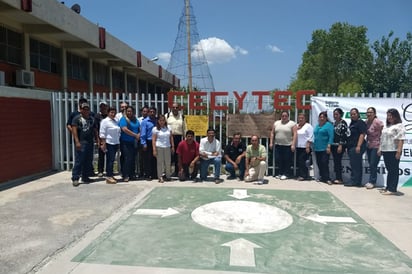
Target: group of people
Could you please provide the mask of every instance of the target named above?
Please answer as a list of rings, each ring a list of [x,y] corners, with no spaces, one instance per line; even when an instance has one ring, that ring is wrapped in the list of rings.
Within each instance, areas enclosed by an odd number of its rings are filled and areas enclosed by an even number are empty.
[[[209,173],[209,166],[214,165],[213,179],[215,183],[222,183],[221,172],[222,158],[226,161],[225,169],[228,173],[228,180],[236,179],[263,184],[267,165],[267,154],[265,146],[261,145],[257,135],[251,136],[250,145],[243,144],[241,133],[235,133],[224,150],[223,157],[221,143],[215,136],[217,132],[212,128],[208,129],[204,138],[197,142],[194,131],[188,129],[178,103],[173,103],[170,113],[156,116],[156,108],[144,106],[141,110],[141,117],[136,117],[135,109],[123,101],[120,106],[120,112],[116,113],[116,109],[103,102],[99,103],[99,112],[95,115],[90,112],[90,105],[82,97],[79,101],[79,110],[71,114],[66,127],[71,131],[76,149],[72,178],[73,185],[77,186],[81,177],[83,182],[91,182],[93,152],[93,142],[99,145],[98,176],[102,177],[106,165],[106,183],[113,184],[118,181],[114,176],[113,168],[117,152],[120,147],[120,172],[124,182],[139,178],[150,180],[157,178],[159,182],[170,181],[172,177],[177,177],[181,180],[206,181]],[[365,186],[368,190],[376,187],[379,160],[382,154],[387,171],[387,187],[380,191],[387,196],[397,193],[399,162],[405,137],[405,132],[399,113],[396,109],[389,109],[387,113],[386,124],[379,120],[374,107],[368,107],[366,122],[360,118],[359,110],[355,108],[350,109],[351,122],[349,126],[344,119],[342,109],[336,108],[333,112],[334,122],[329,121],[327,111],[319,112],[317,125],[313,127],[308,123],[304,112],[298,115],[297,123],[290,120],[288,111],[282,111],[280,119],[274,122],[270,136],[269,148],[274,150],[275,158],[274,177],[281,180],[291,178],[294,153],[296,153],[297,180],[302,181],[311,179],[309,169],[314,154],[319,172],[319,181],[329,184],[343,184],[342,173],[342,156],[346,151],[349,157],[351,174],[349,182],[345,182],[344,186]],[[369,165],[369,178],[365,185],[362,181],[363,171],[362,161],[365,151]],[[333,181],[329,171],[329,155],[333,155],[334,174]]]
[[[344,152],[348,153],[350,166],[350,180],[343,185],[350,187],[365,187],[368,189],[374,189],[377,183],[378,165],[382,154],[387,172],[386,188],[382,189],[381,193],[385,195],[396,195],[399,178],[399,164],[405,138],[405,128],[403,127],[399,112],[392,108],[388,110],[385,124],[377,118],[375,107],[369,107],[366,112],[367,116],[366,121],[362,121],[358,108],[351,108],[350,113],[351,121],[349,126],[343,118],[343,110],[337,107],[333,112],[334,122],[330,122],[326,111],[320,112],[318,118],[318,123],[313,130],[313,140],[309,137],[311,132],[310,125],[306,123],[307,127],[305,131],[298,134],[298,138],[305,139],[309,142],[313,142],[313,148],[316,159],[316,163],[319,170],[319,180],[328,184],[342,184],[342,156]],[[369,177],[367,182],[363,185],[363,154],[366,153],[369,166]],[[335,178],[332,182],[329,172],[329,158],[331,154],[333,158]],[[310,153],[309,149],[310,145],[306,144],[306,157],[309,157]],[[302,162],[298,160],[298,167],[301,168]]]
[[[103,100],[99,105],[99,113],[95,114],[90,111],[90,106],[85,98],[79,98],[79,109],[71,113],[66,125],[72,136],[75,147],[75,160],[72,172],[72,180],[73,186],[78,186],[80,181],[87,183],[93,180],[89,178],[94,175],[93,158],[94,143],[98,143],[98,161],[97,168],[99,177],[103,177],[105,167],[106,183],[113,184],[118,182],[114,175],[114,166],[117,153],[120,149],[120,158],[118,162],[118,168],[124,182],[141,178],[148,180],[158,177],[160,183],[171,179],[171,159],[174,154],[174,149],[183,138],[185,130],[184,116],[180,114],[178,105],[174,104],[171,112],[166,115],[156,116],[156,108],[145,106],[140,110],[142,116],[136,117],[135,109],[124,101],[120,105],[120,111],[116,113],[116,108],[108,106]],[[177,157],[175,161],[177,174]]]

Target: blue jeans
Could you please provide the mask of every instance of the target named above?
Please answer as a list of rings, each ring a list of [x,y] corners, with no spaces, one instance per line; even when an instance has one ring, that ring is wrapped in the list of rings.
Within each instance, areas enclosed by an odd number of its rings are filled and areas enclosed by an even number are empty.
[[[92,166],[93,158],[93,143],[81,143],[81,147],[79,150],[75,149],[75,162],[72,171],[72,180],[79,180],[81,175],[82,179],[88,178],[92,170],[90,170],[90,166]]]
[[[200,161],[200,179],[202,180],[206,180],[207,178],[208,172],[208,168],[210,164],[213,164],[214,166],[214,178],[217,179],[220,177],[221,163],[221,157],[214,157],[216,158],[208,159],[206,160],[201,158]]]
[[[118,149],[118,145],[116,145],[106,144],[107,151],[106,154],[106,176],[109,177],[113,177],[114,175],[113,169],[115,157],[116,153]]]
[[[377,167],[380,160],[380,156],[377,155],[377,148],[367,148],[366,150],[369,166],[370,175],[369,178],[369,182],[375,185],[376,184],[377,176]]]
[[[245,158],[242,158],[239,164],[238,163],[239,172],[239,176],[242,180],[244,178],[245,170]],[[236,177],[236,175],[234,167],[231,163],[227,161],[225,165],[225,170],[229,172],[231,177]]]
[[[128,178],[136,176],[135,175],[135,168],[136,150],[134,141],[132,142],[121,141],[121,152],[124,157],[123,165],[121,166],[123,179],[124,178]]]
[[[356,147],[354,147],[348,148],[348,152],[351,169],[351,179],[350,184],[358,186],[362,186],[362,179],[363,171],[362,158],[363,154],[365,151],[366,147],[365,143],[363,143],[360,149],[360,153],[356,153]]]

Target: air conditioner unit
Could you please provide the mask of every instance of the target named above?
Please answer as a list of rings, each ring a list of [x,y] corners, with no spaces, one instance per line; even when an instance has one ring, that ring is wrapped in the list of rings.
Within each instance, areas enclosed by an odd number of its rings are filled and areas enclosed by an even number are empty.
[[[18,86],[33,87],[34,85],[34,72],[25,70],[20,70],[16,71],[16,85]]]

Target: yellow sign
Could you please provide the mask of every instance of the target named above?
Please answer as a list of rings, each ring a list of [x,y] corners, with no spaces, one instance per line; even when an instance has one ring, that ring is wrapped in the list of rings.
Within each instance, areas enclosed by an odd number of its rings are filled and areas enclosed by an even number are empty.
[[[192,130],[195,132],[195,136],[206,136],[206,132],[208,128],[208,119],[209,119],[207,115],[185,115],[185,118],[187,126],[187,130]]]

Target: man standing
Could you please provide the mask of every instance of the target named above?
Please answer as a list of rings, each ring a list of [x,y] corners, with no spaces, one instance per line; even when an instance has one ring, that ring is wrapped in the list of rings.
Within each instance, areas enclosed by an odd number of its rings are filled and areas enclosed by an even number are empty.
[[[207,137],[202,138],[200,142],[199,150],[200,160],[200,180],[202,181],[207,180],[208,170],[209,165],[212,164],[214,165],[214,180],[216,184],[222,183],[220,182],[224,181],[220,179],[221,161],[221,146],[220,141],[215,138],[215,131],[212,127],[207,130]]]
[[[94,118],[90,114],[90,107],[88,103],[82,103],[80,110],[80,114],[73,119],[71,127],[72,131],[72,134],[76,150],[75,151],[75,161],[74,166],[72,172],[72,182],[73,186],[79,186],[80,175],[82,179],[82,182],[87,183],[93,181],[89,178],[90,170],[90,166],[92,165],[93,157],[93,150],[94,140],[97,139],[97,133]]]
[[[70,113],[66,124],[66,127],[70,133],[71,136],[72,134],[72,125],[74,118],[75,118],[80,115],[81,111],[81,105],[84,103],[88,103],[87,99],[83,98],[85,97],[80,97],[78,101],[78,109]],[[88,176],[95,176],[93,164],[93,160],[90,164],[90,165],[88,168],[89,172]],[[93,112],[89,110],[89,117],[90,115],[93,119],[94,118],[94,114]]]
[[[101,101],[99,105],[99,111],[100,112],[95,115],[95,122],[97,130],[98,133],[100,129],[100,125],[101,121],[107,117],[107,113],[108,107],[107,103],[105,101]],[[107,155],[100,149],[101,143],[101,141],[99,137],[98,139],[98,168],[97,166],[98,172],[98,177],[102,177],[103,175],[105,159],[105,155]]]
[[[180,181],[184,181],[188,179],[192,180],[196,179],[199,167],[199,144],[194,139],[194,131],[189,130],[186,132],[186,136],[185,140],[181,141],[178,146],[176,150],[178,157],[178,175]]]
[[[157,178],[157,170],[156,168],[157,164],[156,159],[153,155],[152,136],[152,130],[156,125],[157,121],[156,114],[156,107],[150,107],[148,116],[142,121],[141,128],[141,132],[140,141],[142,146],[143,154],[143,166],[146,180],[152,180],[153,178]]]
[[[173,103],[172,107],[170,112],[165,115],[167,120],[167,125],[171,128],[173,136],[174,147],[177,148],[179,143],[182,141],[186,128],[184,117],[184,115],[179,111],[180,109],[179,104],[175,103]],[[172,159],[172,163],[174,163],[175,168],[172,177],[176,177],[178,174],[178,157],[176,151],[173,155]]]
[[[122,101],[120,104],[120,110],[115,116],[115,121],[119,124],[121,118],[125,116],[126,116],[126,110],[128,106],[128,104],[126,101]],[[118,167],[118,171],[121,173],[122,170],[124,165],[124,156],[121,152],[121,151],[117,153],[118,159],[117,157],[119,165]],[[120,158],[119,156],[120,153]]]
[[[256,135],[252,135],[251,140],[251,145],[248,145],[246,151],[246,161],[245,181],[248,182],[256,181],[257,179],[257,184],[261,185],[265,181],[263,180],[267,167],[266,158],[267,156],[266,149],[263,145],[259,144],[259,137]]]
[[[141,144],[139,142],[138,147],[138,151],[136,159],[137,167],[136,169],[137,171],[138,172],[136,177],[141,179],[145,177],[143,166],[143,152]],[[149,108],[146,104],[145,106],[144,105],[140,110],[140,116],[137,118],[141,127],[142,123],[144,119],[148,116]],[[141,130],[141,128],[140,127],[140,132]]]
[[[124,101],[123,100],[120,104],[120,110],[115,116],[115,120],[116,120],[118,124],[120,120],[123,116],[127,115],[126,114],[126,108],[128,107],[128,103]]]
[[[236,179],[236,171],[240,172],[239,173],[239,179],[242,180],[244,179],[245,168],[245,164],[246,146],[241,141],[241,135],[238,131],[238,133],[233,134],[232,142],[226,146],[225,150],[224,155],[226,161],[225,170],[229,172],[228,180]]]

